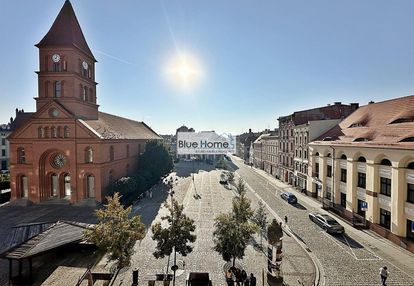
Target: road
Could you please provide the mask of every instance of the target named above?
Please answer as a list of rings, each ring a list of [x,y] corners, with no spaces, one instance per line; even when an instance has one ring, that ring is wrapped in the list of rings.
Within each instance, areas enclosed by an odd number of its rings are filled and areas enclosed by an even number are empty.
[[[290,229],[302,240],[317,258],[321,267],[321,274],[325,281],[326,285],[380,285],[379,268],[386,265],[391,273],[386,285],[414,285],[414,257],[402,250],[400,251],[409,258],[408,265],[403,265],[398,258],[399,253],[397,249],[393,255],[389,255],[378,247],[379,243],[371,243],[377,238],[363,239],[364,235],[342,222],[346,230],[345,235],[329,235],[318,226],[310,221],[308,217],[308,212],[321,211],[319,204],[311,202],[311,198],[301,199],[302,195],[297,195],[299,199],[299,204],[295,206],[289,204],[279,197],[283,189],[283,185],[275,183],[277,179],[271,179],[259,173],[243,163],[240,159],[233,157],[233,161],[238,168],[236,172],[247,184],[251,192],[255,193],[275,212],[281,217],[287,216]]]

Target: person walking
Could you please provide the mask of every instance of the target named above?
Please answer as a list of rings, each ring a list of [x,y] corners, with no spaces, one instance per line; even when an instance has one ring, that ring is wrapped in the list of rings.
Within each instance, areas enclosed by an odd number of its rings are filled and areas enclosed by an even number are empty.
[[[380,272],[379,272],[381,279],[382,286],[386,286],[386,281],[389,275],[389,273],[387,269],[387,266],[383,266],[385,267],[380,268]]]
[[[285,224],[286,226],[288,222],[288,218],[286,214],[284,218],[285,222]]]
[[[242,284],[243,286],[246,285],[247,275],[246,271],[243,269],[241,273],[241,278]]]
[[[253,274],[252,272],[250,275],[250,286],[256,286],[256,278]]]

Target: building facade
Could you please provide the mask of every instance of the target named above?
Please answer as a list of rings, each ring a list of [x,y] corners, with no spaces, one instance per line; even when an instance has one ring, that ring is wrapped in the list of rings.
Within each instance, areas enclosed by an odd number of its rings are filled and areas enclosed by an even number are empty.
[[[8,172],[9,168],[9,143],[7,138],[11,132],[11,125],[9,122],[8,124],[4,124],[0,125],[0,172]]]
[[[308,175],[308,185],[312,194],[322,200],[323,204],[331,207],[340,214],[354,223],[366,226],[401,246],[414,252],[414,95],[382,102],[369,104],[360,108],[339,124],[309,144],[310,155]]]
[[[263,169],[269,174],[275,177],[276,177],[277,172],[278,160],[278,154],[279,142],[278,129],[271,131],[266,135],[262,137],[263,149],[264,156],[263,157]]]
[[[144,151],[145,143],[149,140],[157,140],[162,139],[144,123],[101,112],[98,109],[95,76],[95,59],[85,39],[70,2],[66,1],[49,31],[37,45],[39,52],[38,92],[35,113],[25,113],[20,117],[29,117],[9,136],[10,146],[10,164],[12,200],[25,199],[36,203],[47,200],[63,199],[75,204],[86,199],[103,201],[105,188],[115,180],[128,175],[136,168],[138,163],[137,156]]]

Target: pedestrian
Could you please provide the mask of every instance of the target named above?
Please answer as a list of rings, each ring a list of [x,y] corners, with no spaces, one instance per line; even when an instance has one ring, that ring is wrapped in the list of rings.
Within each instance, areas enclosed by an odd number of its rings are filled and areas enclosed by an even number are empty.
[[[250,275],[250,286],[256,286],[256,278],[253,274],[252,272]]]
[[[241,275],[241,270],[238,268],[236,268],[235,273],[237,286],[241,286],[241,280],[242,282]]]
[[[149,194],[149,197],[152,198],[152,189]]]
[[[243,269],[241,273],[241,277],[242,285],[246,285],[247,275],[246,271]]]
[[[387,269],[387,266],[383,266],[385,267],[380,268],[380,272],[379,272],[381,279],[382,286],[386,286],[386,281],[389,275],[389,273]]]
[[[286,226],[288,222],[288,218],[286,214],[284,218],[285,222],[285,224]]]
[[[233,286],[232,272],[230,268],[226,273],[226,281],[228,286]]]

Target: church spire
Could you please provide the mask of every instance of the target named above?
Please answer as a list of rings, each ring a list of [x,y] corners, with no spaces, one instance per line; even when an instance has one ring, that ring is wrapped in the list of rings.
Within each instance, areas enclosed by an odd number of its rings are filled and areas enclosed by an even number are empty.
[[[84,53],[92,58],[96,63],[96,60],[93,55],[86,41],[72,6],[69,0],[66,0],[63,6],[55,20],[52,26],[48,32],[39,43],[35,46],[39,48],[46,47],[50,47],[54,46],[56,47],[73,46],[80,50]]]

